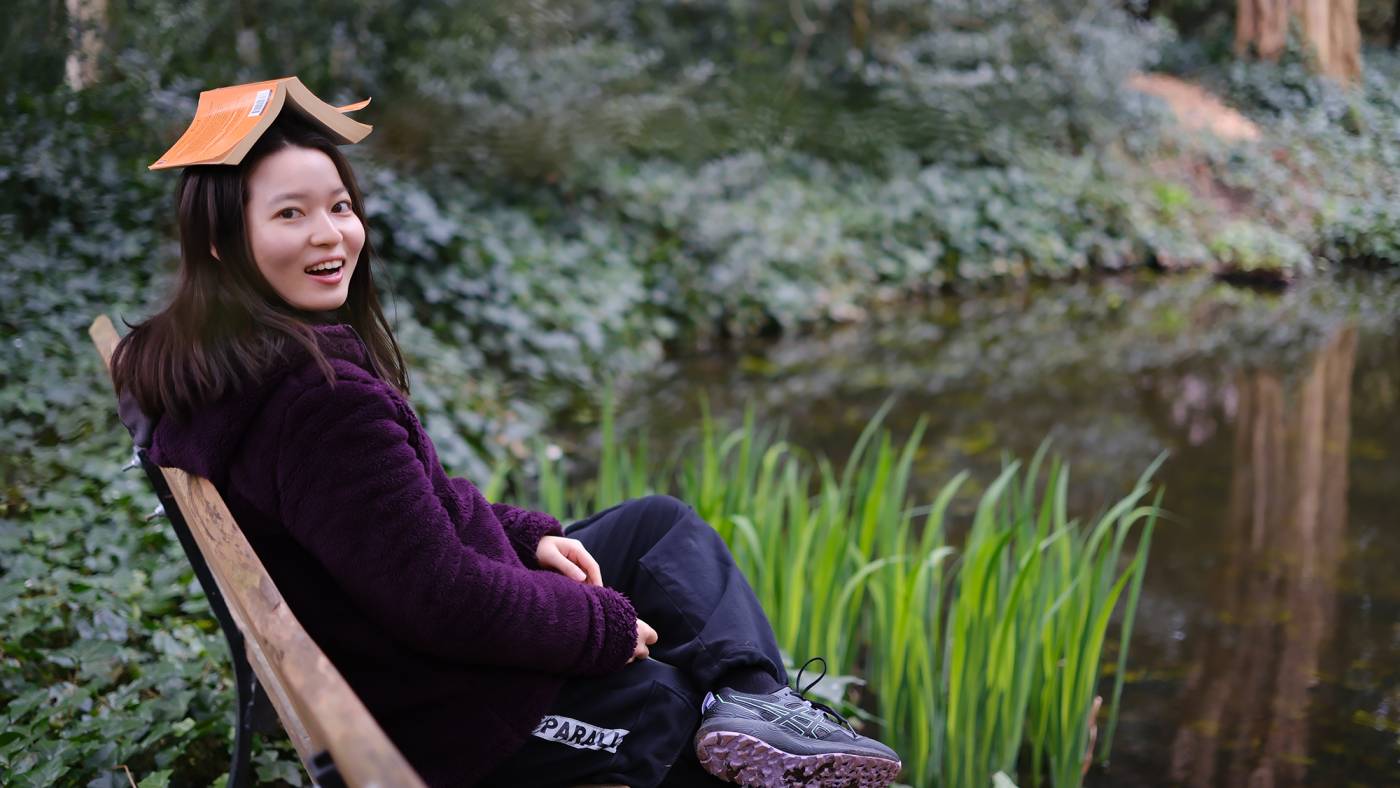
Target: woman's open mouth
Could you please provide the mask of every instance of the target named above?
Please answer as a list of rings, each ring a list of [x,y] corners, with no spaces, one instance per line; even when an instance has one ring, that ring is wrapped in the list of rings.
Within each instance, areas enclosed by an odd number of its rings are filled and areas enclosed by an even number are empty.
[[[341,281],[344,265],[344,259],[330,261],[316,264],[305,269],[305,273],[320,282],[327,284],[336,284]]]

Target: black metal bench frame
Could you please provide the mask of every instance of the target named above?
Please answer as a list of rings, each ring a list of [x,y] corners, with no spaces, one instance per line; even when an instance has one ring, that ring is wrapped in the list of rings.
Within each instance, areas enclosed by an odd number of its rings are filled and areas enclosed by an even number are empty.
[[[226,639],[229,648],[236,688],[236,718],[234,743],[227,788],[247,788],[251,779],[250,757],[253,735],[277,733],[281,728],[275,709],[253,670],[247,656],[245,638],[233,618],[220,590],[160,469],[149,457],[145,448],[135,449],[136,461],[144,471],[159,501],[160,507],[157,512],[169,521],[178,539]],[[329,751],[320,751],[307,765],[312,781],[327,788],[344,788],[345,784]]]

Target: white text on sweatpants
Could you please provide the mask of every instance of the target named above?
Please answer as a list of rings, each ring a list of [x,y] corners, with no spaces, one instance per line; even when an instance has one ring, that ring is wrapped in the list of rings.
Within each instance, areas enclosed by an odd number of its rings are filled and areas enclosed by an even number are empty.
[[[569,717],[558,715],[545,715],[533,731],[534,736],[580,749],[590,749],[615,753],[622,740],[630,732],[625,729],[610,729],[598,727]]]

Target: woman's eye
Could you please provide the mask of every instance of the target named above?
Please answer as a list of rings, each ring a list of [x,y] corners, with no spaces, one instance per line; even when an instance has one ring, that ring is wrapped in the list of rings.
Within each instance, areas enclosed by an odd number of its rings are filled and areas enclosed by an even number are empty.
[[[341,212],[348,212],[352,210],[351,204],[349,200],[342,200],[334,205],[333,208],[339,208],[340,206],[344,206],[344,208]]]
[[[289,219],[295,218],[294,213],[298,210],[294,208],[285,208],[278,212],[278,218]]]

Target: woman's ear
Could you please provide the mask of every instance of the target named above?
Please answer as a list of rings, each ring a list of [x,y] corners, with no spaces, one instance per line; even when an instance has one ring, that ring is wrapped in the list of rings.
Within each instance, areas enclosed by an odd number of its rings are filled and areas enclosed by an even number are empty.
[[[210,248],[210,253],[213,258],[217,261],[222,261],[213,243],[211,241]]]

